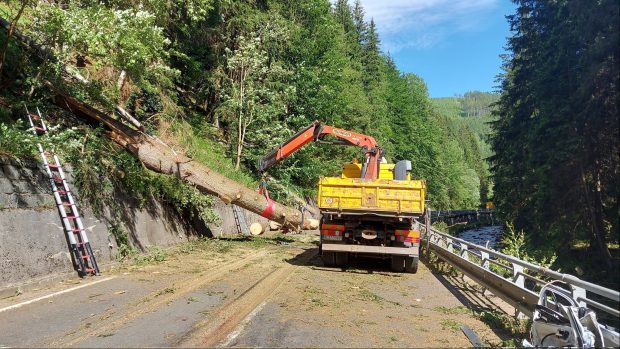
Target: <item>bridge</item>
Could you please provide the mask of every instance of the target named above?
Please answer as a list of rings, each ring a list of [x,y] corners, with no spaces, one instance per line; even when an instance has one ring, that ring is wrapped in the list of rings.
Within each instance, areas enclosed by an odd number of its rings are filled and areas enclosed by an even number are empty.
[[[431,211],[430,215],[432,223],[439,221],[445,222],[450,225],[467,222],[473,222],[477,221],[482,218],[489,220],[490,222],[494,222],[495,209],[477,209],[475,210],[447,210],[443,211],[439,210]]]

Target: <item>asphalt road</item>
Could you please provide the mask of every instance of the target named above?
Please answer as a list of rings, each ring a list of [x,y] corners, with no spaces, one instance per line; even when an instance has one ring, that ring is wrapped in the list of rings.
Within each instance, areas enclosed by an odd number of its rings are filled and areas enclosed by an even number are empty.
[[[249,241],[210,241],[185,244],[169,250],[164,261],[156,262],[143,258],[141,262],[127,262],[99,277],[67,280],[0,301],[0,347],[151,347],[155,346],[210,347],[218,346],[249,347],[463,347],[472,345],[460,329],[464,325],[470,327],[486,345],[499,345],[506,336],[501,330],[489,328],[471,309],[498,309],[498,300],[483,294],[458,278],[421,265],[417,274],[391,273],[388,264],[377,260],[357,260],[346,270],[323,267],[312,235]]]

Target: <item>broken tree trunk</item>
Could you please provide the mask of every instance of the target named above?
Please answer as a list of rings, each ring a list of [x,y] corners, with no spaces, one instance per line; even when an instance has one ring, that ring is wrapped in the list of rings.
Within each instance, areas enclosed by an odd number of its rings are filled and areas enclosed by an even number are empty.
[[[76,114],[85,116],[103,123],[109,128],[108,137],[134,155],[148,168],[159,173],[174,175],[196,186],[201,192],[216,196],[227,204],[233,203],[250,211],[295,230],[302,227],[301,214],[298,210],[276,203],[257,192],[227,178],[204,165],[176,152],[160,140],[128,127],[110,116],[49,85],[56,91],[58,105],[69,109]]]

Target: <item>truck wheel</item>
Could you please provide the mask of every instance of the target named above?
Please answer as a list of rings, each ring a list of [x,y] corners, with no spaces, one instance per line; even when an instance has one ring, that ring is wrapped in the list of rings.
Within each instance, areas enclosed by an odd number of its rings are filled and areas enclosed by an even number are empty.
[[[401,256],[392,256],[391,259],[391,270],[395,272],[402,272],[405,268],[405,257]]]
[[[419,257],[406,257],[405,260],[405,268],[406,272],[411,273],[416,273],[418,269],[418,267]]]
[[[349,253],[347,252],[338,252],[340,253],[335,253],[335,262],[336,266],[341,267],[347,267],[349,263]]]
[[[335,258],[335,253],[333,252],[327,252],[323,251],[321,256],[324,266],[328,267],[332,267],[335,266],[336,263]]]

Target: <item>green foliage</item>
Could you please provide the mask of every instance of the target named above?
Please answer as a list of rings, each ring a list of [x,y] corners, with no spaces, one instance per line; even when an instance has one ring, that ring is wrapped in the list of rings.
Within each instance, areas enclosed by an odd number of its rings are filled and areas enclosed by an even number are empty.
[[[117,259],[122,260],[135,256],[140,252],[132,246],[131,246],[128,233],[122,223],[118,222],[114,222],[110,224],[108,230],[109,234],[113,236],[117,245],[118,249],[118,254]]]
[[[215,171],[225,176],[249,187],[258,187],[258,180],[253,177],[245,171],[239,171],[235,170],[234,165],[231,161],[230,157],[226,157],[227,147],[223,142],[215,140],[218,130],[209,124],[198,123],[198,127],[193,127],[188,123],[183,120],[174,120],[171,129],[172,133],[179,141],[182,146],[187,147],[187,155],[205,164]]]
[[[527,338],[530,321],[526,319],[525,320],[521,320],[496,310],[483,310],[475,314],[480,320],[489,326],[492,330],[498,330],[503,332],[512,338],[502,342],[500,346],[503,347],[516,347],[520,346],[521,341],[517,339]]]
[[[10,124],[4,123],[0,123],[0,153],[13,156],[19,158],[32,158],[36,153],[36,141],[35,136],[31,133],[27,133],[26,128],[23,121],[20,120],[15,123]]]
[[[453,119],[457,119],[462,116],[463,112],[459,97],[444,97],[442,98],[432,98],[431,101],[435,109],[439,114],[447,117]]]
[[[61,65],[76,59],[89,59],[97,69],[107,66],[126,71],[137,82],[146,75],[153,76],[159,74],[169,75],[176,73],[169,68],[166,62],[168,54],[166,47],[169,42],[165,37],[162,28],[156,25],[156,18],[152,13],[139,9],[128,8],[124,9],[109,7],[100,2],[90,1],[68,1],[62,8],[58,5],[40,1],[33,16],[38,18],[31,29],[40,42],[55,47],[63,47],[55,52]]]
[[[146,169],[133,157],[100,136],[98,130],[94,131],[84,130],[81,146],[71,149],[67,152],[66,161],[73,163],[75,182],[79,189],[81,199],[85,200],[92,206],[95,213],[102,214],[104,206],[110,207],[112,214],[121,214],[122,210],[117,201],[117,195],[127,190],[137,202],[140,207],[145,207],[150,201],[155,199],[172,207],[181,215],[189,218],[196,217],[206,223],[217,221],[219,217],[211,210],[212,198],[202,194],[194,187],[175,177],[158,174]]]
[[[268,25],[258,33],[250,32],[248,36],[240,35],[234,44],[235,50],[225,48],[226,60],[224,85],[220,93],[221,104],[216,112],[221,113],[223,121],[229,121],[232,127],[236,130],[232,145],[236,160],[235,168],[239,169],[244,149],[257,144],[264,144],[265,138],[260,135],[277,134],[279,130],[272,124],[284,116],[288,102],[288,96],[294,94],[294,87],[286,83],[291,74],[281,63],[274,60],[269,54],[269,43],[288,40],[287,30],[276,25]],[[257,160],[255,155],[251,160]]]
[[[443,329],[449,329],[454,332],[460,331],[459,330],[461,325],[456,321],[452,319],[444,319],[440,321],[442,328]]]
[[[126,103],[127,108],[137,120],[143,122],[148,121],[148,116],[162,111],[164,107],[160,95],[153,88],[146,88],[142,87],[139,91],[135,91],[131,93]]]
[[[432,224],[432,227],[442,232],[448,233],[449,231],[449,227],[447,223],[440,221],[439,221]]]
[[[501,243],[502,247],[501,252],[518,258],[530,262],[537,264],[543,267],[550,267],[555,261],[557,257],[554,252],[543,251],[547,255],[541,255],[539,251],[533,250],[528,246],[525,233],[522,230],[516,231],[511,223],[507,223],[505,232],[502,234]]]
[[[7,117],[7,122],[0,122],[0,152],[19,158],[38,158],[38,153],[36,144],[39,143],[46,149],[54,150],[60,153],[72,150],[79,146],[76,140],[77,131],[75,127],[62,129],[58,126],[50,127],[48,136],[44,137],[37,137],[32,132],[32,128],[23,120],[19,119],[13,122],[9,122]]]
[[[469,91],[464,94],[461,98],[459,98],[463,113],[462,115],[466,117],[481,117],[490,114],[493,109],[493,105],[498,101],[500,95],[493,93],[488,93],[477,91]]]
[[[467,207],[474,208],[485,204],[492,196],[492,184],[489,178],[489,167],[486,159],[492,155],[489,145],[486,141],[491,133],[489,123],[494,119],[490,114],[491,109],[487,103],[493,103],[499,97],[495,94],[474,91],[465,93],[465,97],[434,98],[432,102],[434,109],[438,112],[437,119],[444,130],[444,156],[450,167],[447,187],[452,189],[452,195],[443,195],[452,198],[452,203],[447,205],[452,208]],[[468,112],[464,111],[467,105],[474,111],[469,112],[471,117],[467,117]]]
[[[143,254],[138,254],[134,256],[133,261],[135,265],[143,265],[162,262],[166,260],[168,255],[168,252],[162,248],[158,246],[149,246],[147,249],[147,253]],[[167,288],[165,293],[173,293],[174,289]]]

